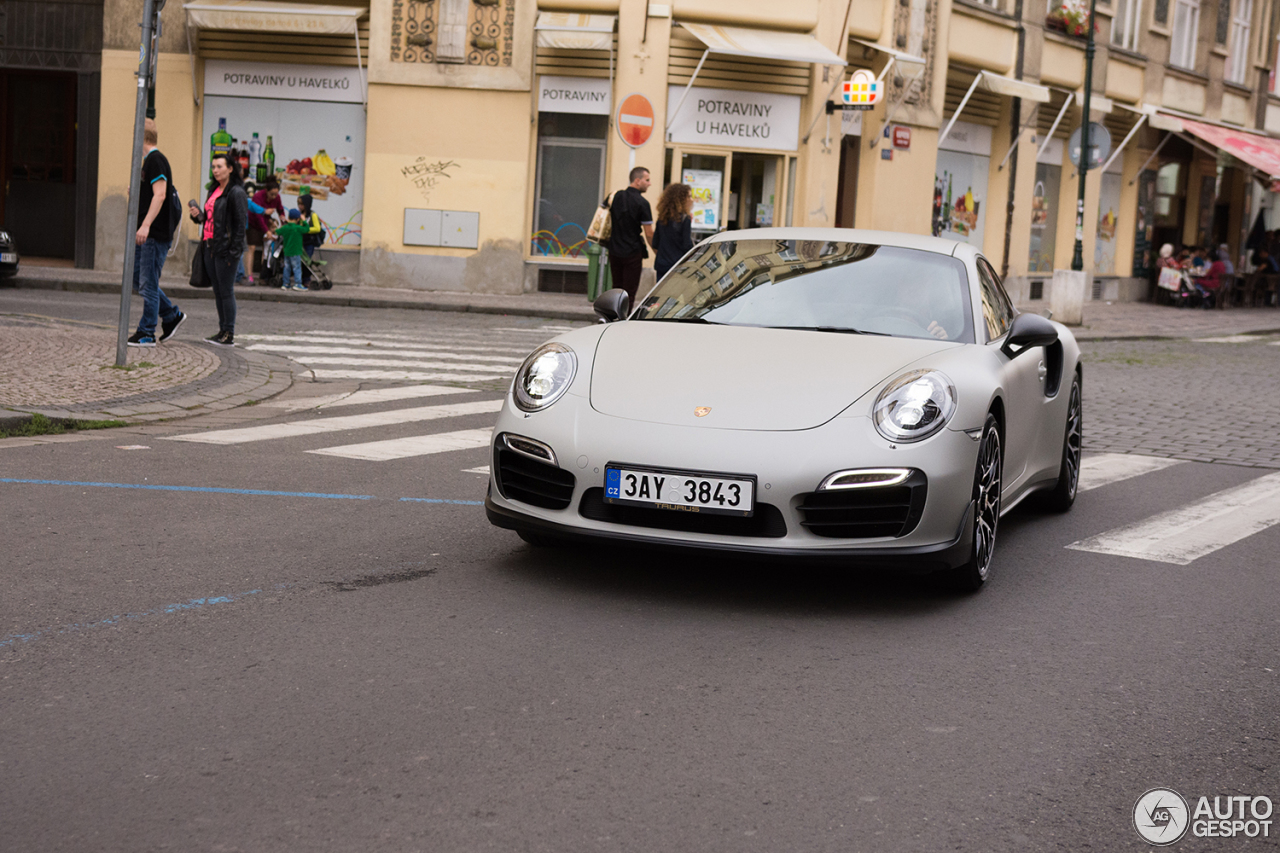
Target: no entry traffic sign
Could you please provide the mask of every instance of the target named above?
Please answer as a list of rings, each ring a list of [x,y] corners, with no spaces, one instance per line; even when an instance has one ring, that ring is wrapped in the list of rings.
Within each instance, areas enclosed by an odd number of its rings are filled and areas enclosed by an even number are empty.
[[[649,139],[653,131],[654,119],[654,111],[651,103],[643,94],[633,93],[623,99],[615,116],[618,132],[623,141],[632,148],[643,146]]]

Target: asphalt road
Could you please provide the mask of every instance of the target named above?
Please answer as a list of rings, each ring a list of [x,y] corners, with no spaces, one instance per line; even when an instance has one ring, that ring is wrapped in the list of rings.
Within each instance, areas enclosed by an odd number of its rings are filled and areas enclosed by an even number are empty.
[[[1168,786],[1187,796],[1280,796],[1276,721],[1280,719],[1277,589],[1280,527],[1271,525],[1184,565],[1072,549],[1068,546],[1271,475],[1266,468],[1188,461],[1088,490],[1064,517],[1019,508],[1003,519],[992,578],[981,594],[961,598],[919,577],[594,549],[537,550],[485,522],[482,448],[376,462],[307,452],[349,442],[402,438],[447,427],[409,423],[223,446],[171,440],[192,427],[185,423],[120,431],[69,444],[0,448],[0,478],[99,485],[0,482],[0,848],[5,851],[482,851],[1000,851],[1148,849],[1132,825],[1134,802],[1151,787]],[[242,306],[239,331],[474,336],[518,343],[547,325],[535,319],[255,304]],[[111,323],[109,297],[9,291],[0,309]],[[1089,400],[1114,400],[1151,365],[1117,360],[1086,378],[1086,430],[1115,433]],[[1187,838],[1173,850],[1274,850],[1280,817],[1268,838]],[[397,383],[343,379],[292,388],[291,397]],[[300,417],[260,406],[238,411],[249,426]],[[1128,343],[1138,353],[1205,352],[1193,343]],[[483,429],[493,417],[479,412],[448,420],[448,430]],[[1253,342],[1247,358],[1274,359],[1280,348]],[[1253,376],[1225,377],[1247,402]],[[499,399],[479,383],[458,402]],[[373,403],[330,412],[354,415],[394,407]],[[1172,401],[1167,417],[1202,416]]]

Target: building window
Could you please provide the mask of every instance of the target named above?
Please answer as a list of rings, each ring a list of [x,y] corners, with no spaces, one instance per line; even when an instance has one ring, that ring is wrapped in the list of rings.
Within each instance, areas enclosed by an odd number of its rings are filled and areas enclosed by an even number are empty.
[[[1163,26],[1167,26],[1168,22],[1168,12],[1169,0],[1155,0],[1153,14],[1154,22],[1158,25]]]
[[[586,232],[596,208],[605,196],[604,173],[609,117],[605,115],[540,112],[539,118],[536,178],[536,195],[530,253],[539,258],[577,258],[583,255],[586,245]]]
[[[1194,71],[1196,61],[1196,53],[1200,19],[1200,0],[1176,0],[1169,62],[1174,66]]]
[[[1226,66],[1226,79],[1230,82],[1246,86],[1249,62],[1249,50],[1251,35],[1251,21],[1253,0],[1237,0],[1232,17],[1228,59]]]
[[[1115,0],[1114,8],[1115,12],[1112,23],[1111,38],[1111,44],[1126,50],[1137,51],[1142,11],[1142,0]]]
[[[1217,18],[1215,34],[1215,43],[1225,46],[1229,37],[1231,18],[1231,7],[1230,0],[1219,0],[1217,11]]]

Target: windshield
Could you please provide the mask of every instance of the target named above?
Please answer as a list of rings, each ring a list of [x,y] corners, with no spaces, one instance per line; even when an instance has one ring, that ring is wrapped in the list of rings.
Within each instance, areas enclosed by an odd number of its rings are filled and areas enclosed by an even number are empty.
[[[739,240],[700,244],[668,274],[632,315],[632,320],[694,322],[927,338],[970,343],[974,342],[966,269],[960,260],[933,252],[867,244],[826,241]]]

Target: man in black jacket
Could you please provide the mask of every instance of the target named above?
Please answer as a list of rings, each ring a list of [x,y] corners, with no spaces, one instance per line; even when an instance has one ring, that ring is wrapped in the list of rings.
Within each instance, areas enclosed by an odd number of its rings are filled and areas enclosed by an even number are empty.
[[[143,298],[143,311],[136,330],[127,340],[129,347],[151,347],[172,337],[186,316],[165,294],[159,284],[160,275],[178,223],[173,218],[169,200],[169,188],[174,185],[173,173],[167,159],[158,148],[158,135],[155,120],[147,118],[144,127],[144,156],[136,236],[136,246],[133,287]],[[158,321],[162,325],[158,336],[156,327]]]
[[[614,194],[611,206],[611,234],[609,240],[609,260],[614,287],[624,289],[630,295],[631,305],[635,304],[644,259],[648,257],[647,244],[652,245],[654,219],[650,205],[643,195],[651,183],[649,169],[636,166],[629,174],[630,186]]]

